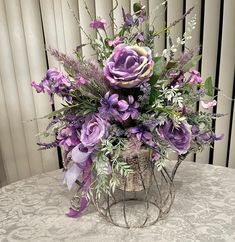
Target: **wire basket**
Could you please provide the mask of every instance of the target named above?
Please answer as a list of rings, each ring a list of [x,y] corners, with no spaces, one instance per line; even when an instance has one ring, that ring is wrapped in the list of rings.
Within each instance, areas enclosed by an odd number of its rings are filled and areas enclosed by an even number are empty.
[[[175,197],[174,185],[173,180],[177,169],[183,159],[179,158],[177,162],[170,172],[164,167],[159,172],[156,168],[154,164],[151,160],[151,151],[145,148],[141,148],[138,153],[132,154],[131,153],[122,157],[126,163],[131,164],[133,172],[126,177],[119,177],[120,182],[117,186],[114,192],[107,193],[103,194],[98,198],[95,193],[91,194],[91,198],[94,205],[102,216],[109,222],[117,226],[127,228],[137,228],[146,227],[154,224],[159,220],[164,218],[169,212]],[[74,208],[75,208],[74,204],[76,199],[76,194],[71,202]]]
[[[146,227],[155,224],[160,219],[164,218],[168,213],[174,200],[175,193],[174,189],[173,178],[178,167],[182,160],[180,158],[173,168],[171,173],[168,172],[166,168],[164,168],[158,171],[150,158],[152,152],[148,149],[142,149],[136,154],[131,154],[127,157],[125,157],[125,161],[132,166],[133,173],[128,175],[127,177],[120,177],[120,182],[115,191],[108,194],[103,194],[101,198],[97,199],[95,195],[93,197],[93,202],[100,214],[108,221],[120,227],[131,228],[135,228]]]

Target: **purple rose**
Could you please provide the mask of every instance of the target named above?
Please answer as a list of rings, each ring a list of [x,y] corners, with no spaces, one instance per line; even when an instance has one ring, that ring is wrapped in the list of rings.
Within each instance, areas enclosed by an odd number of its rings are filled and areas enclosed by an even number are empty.
[[[148,81],[153,72],[153,67],[154,63],[151,55],[151,51],[148,47],[130,46],[125,46],[124,44],[120,44],[114,49],[112,54],[110,58],[108,59],[104,68],[104,72],[105,76],[109,81],[112,86],[119,88],[131,88],[136,87]]]
[[[191,143],[192,137],[190,126],[187,122],[182,122],[179,127],[175,128],[172,121],[167,121],[163,126],[159,128],[159,131],[161,138],[167,142],[168,142],[172,149],[176,151],[179,155],[184,154],[186,154],[189,148]]]
[[[102,138],[106,136],[108,123],[97,114],[93,114],[93,115],[87,117],[84,124],[82,126],[81,135],[80,139],[82,144],[86,147],[90,148],[94,148],[94,146],[98,144]]]
[[[107,25],[107,21],[104,19],[97,19],[99,20],[95,20],[91,21],[90,26],[91,28],[96,29],[103,29],[104,30]]]

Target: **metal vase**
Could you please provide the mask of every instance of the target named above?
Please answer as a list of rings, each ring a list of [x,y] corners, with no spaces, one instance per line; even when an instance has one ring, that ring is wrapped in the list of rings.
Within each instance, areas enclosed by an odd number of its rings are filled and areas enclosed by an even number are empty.
[[[174,200],[174,194],[175,196],[173,180],[177,169],[183,159],[179,158],[177,163],[169,170],[165,167],[158,171],[150,158],[151,156],[151,150],[142,147],[137,153],[132,154],[130,152],[128,156],[123,157],[127,163],[132,165],[133,173],[125,177],[120,177],[120,184],[117,186],[115,191],[108,194],[104,194],[99,199],[93,194],[92,198],[95,206],[101,215],[108,221],[117,226],[127,228],[139,228],[149,226],[155,224],[159,219],[163,219],[168,213]]]

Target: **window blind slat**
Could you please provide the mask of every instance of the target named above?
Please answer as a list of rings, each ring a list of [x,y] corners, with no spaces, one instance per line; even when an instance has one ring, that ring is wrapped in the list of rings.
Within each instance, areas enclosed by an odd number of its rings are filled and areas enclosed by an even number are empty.
[[[165,22],[166,6],[164,5],[159,5],[164,1],[160,0],[149,0],[149,8],[150,24],[154,23],[153,24],[154,27],[156,32],[159,32],[164,28],[166,23]],[[155,48],[154,48],[156,55],[158,52],[159,56],[165,48],[165,34],[161,34],[160,36],[155,38],[154,42]]]
[[[180,19],[182,17],[183,13],[183,0],[168,0],[167,3],[167,26],[168,26],[176,20]],[[177,37],[182,37],[183,26],[183,22],[182,21],[180,22],[172,28],[170,30],[170,35],[174,44],[176,44],[176,41]],[[178,50],[176,53],[176,57],[180,55],[181,53],[181,48],[178,48]],[[167,46],[169,46],[169,42],[167,42]]]
[[[96,35],[96,31],[91,29],[90,26],[89,26],[92,19],[95,19],[95,4],[94,0],[88,0],[84,1],[78,0],[79,8],[79,17],[81,25],[84,31],[80,30],[81,34],[81,43],[84,44],[89,44],[89,41],[85,33],[89,33],[90,37],[93,39],[94,39]],[[93,49],[89,45],[85,45],[87,46],[83,47],[83,56],[86,57],[90,57],[95,58]],[[91,16],[90,17],[86,9],[86,5],[89,10]]]
[[[47,68],[45,50],[42,30],[40,14],[39,1],[35,0],[22,0],[21,3],[24,30],[25,34],[25,40],[27,48],[27,53],[29,62],[29,66],[30,76],[31,80],[38,81],[42,79],[45,74]],[[31,89],[33,96],[35,108],[35,117],[31,118],[37,118],[35,121],[38,127],[38,132],[42,132],[48,124],[48,120],[44,119],[39,119],[48,113],[52,111],[48,96],[42,94],[38,95],[35,90]],[[41,155],[42,159],[43,171],[49,171],[58,168],[57,154],[55,150],[49,150],[45,151],[38,151],[36,155]],[[47,140],[39,137],[41,142],[49,142],[48,138]],[[34,135],[36,136],[36,132]],[[37,48],[34,47],[37,46]]]
[[[219,89],[223,90],[218,96],[217,113],[222,113],[229,114],[224,117],[216,120],[216,134],[224,134],[224,138],[221,142],[216,142],[214,146],[214,157],[213,164],[225,166],[226,164],[228,146],[229,128],[230,118],[231,104],[231,100],[227,99],[222,95],[225,95],[230,98],[232,97],[235,60],[234,50],[235,48],[235,28],[231,28],[231,23],[235,23],[235,16],[234,12],[235,6],[235,2],[232,0],[225,0],[224,3],[223,26],[222,37],[220,62],[219,85]]]
[[[123,22],[122,8],[122,6],[125,11],[125,13],[131,12],[130,11],[130,5],[129,0],[118,0],[118,5],[116,9],[114,11],[114,18],[116,22],[114,23],[116,23],[118,28],[120,28],[122,26]],[[116,2],[117,1],[113,0],[113,7],[115,6]]]
[[[216,63],[217,56],[218,40],[219,28],[219,24],[220,2],[219,0],[210,0],[205,2],[204,24],[203,39],[203,43],[202,47],[203,51],[202,63],[201,68],[201,72],[203,80],[205,80],[210,76],[211,76],[214,83],[215,83]],[[209,161],[210,148],[208,147],[202,152],[197,154],[196,157],[196,162],[203,163],[208,163]],[[205,112],[206,110],[199,107],[199,111],[203,111]],[[206,112],[211,112],[211,110],[210,110]],[[213,8],[211,7],[213,4]]]
[[[34,102],[30,82],[31,79],[29,69],[27,52],[25,40],[25,35],[23,26],[21,10],[20,1],[16,0],[11,1],[5,1],[10,43],[11,44],[13,61],[16,78],[16,84],[17,86],[20,104],[20,111],[21,111],[24,135],[20,138],[25,138],[27,152],[29,164],[29,168],[32,174],[40,173],[43,171],[41,155],[37,151],[37,147],[36,143],[38,139],[34,136],[38,131],[36,122],[29,122],[35,115]]]
[[[81,44],[81,39],[79,27],[73,14],[75,14],[78,19],[79,13],[78,4],[77,0],[70,0],[68,1],[61,1],[62,5],[63,21],[64,30],[65,40],[65,45],[66,53],[71,54],[73,54],[75,50],[75,48]],[[73,12],[69,9],[71,8],[73,11]],[[69,7],[68,5],[69,3]]]
[[[2,34],[0,40],[0,61],[1,65],[0,68],[4,95],[8,96],[5,100],[7,112],[8,117],[11,131],[9,135],[11,135],[12,139],[12,145],[16,159],[15,159],[17,170],[18,176],[18,180],[30,176],[29,160],[28,159],[24,132],[23,127],[21,113],[20,102],[17,88],[17,84],[15,74],[12,53],[9,36],[7,19],[5,11],[5,5],[3,0],[1,0],[0,3],[1,32]],[[13,160],[9,162],[15,162]]]
[[[10,127],[10,124],[8,116],[6,98],[5,98],[3,86],[1,76],[0,78],[0,104],[1,108],[0,123],[0,131],[1,135],[0,142],[0,154],[2,159],[3,167],[5,170],[7,182],[10,183],[18,180],[18,173],[14,154],[13,145]],[[1,11],[0,9],[0,13],[1,15]]]
[[[95,0],[95,3],[96,17],[99,18],[107,19],[105,20],[109,23],[108,24],[106,31],[108,35],[108,36],[112,37],[113,35],[113,23],[109,15],[110,13],[112,17],[112,13],[109,12],[113,9],[113,7],[112,0]],[[100,34],[104,37],[105,37],[105,32],[100,30]]]
[[[229,155],[228,166],[231,168],[235,168],[235,148],[234,150],[235,144],[235,114],[234,116],[235,112],[235,106],[234,104],[233,113],[233,120],[232,125],[231,136],[230,151]],[[234,86],[233,88],[235,88]]]

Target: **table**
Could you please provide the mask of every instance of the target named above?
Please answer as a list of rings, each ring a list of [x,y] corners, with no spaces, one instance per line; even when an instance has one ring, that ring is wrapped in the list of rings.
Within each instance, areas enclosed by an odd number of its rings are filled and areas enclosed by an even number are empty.
[[[0,189],[0,242],[13,241],[38,241],[43,242],[52,241],[56,242],[61,241],[97,242],[126,241],[130,242],[145,241],[171,242],[176,241],[182,242],[199,241],[212,242],[235,241],[235,170],[227,168],[210,165],[205,165],[184,161],[181,165],[175,178],[176,192],[176,198],[171,210],[167,218],[150,227],[141,229],[126,229],[117,227],[107,222],[90,206],[87,212],[81,218],[77,219],[68,218],[65,215],[70,205],[69,199],[73,196],[74,191],[69,192],[66,187],[62,182],[63,172],[59,170],[35,176],[9,185]]]

